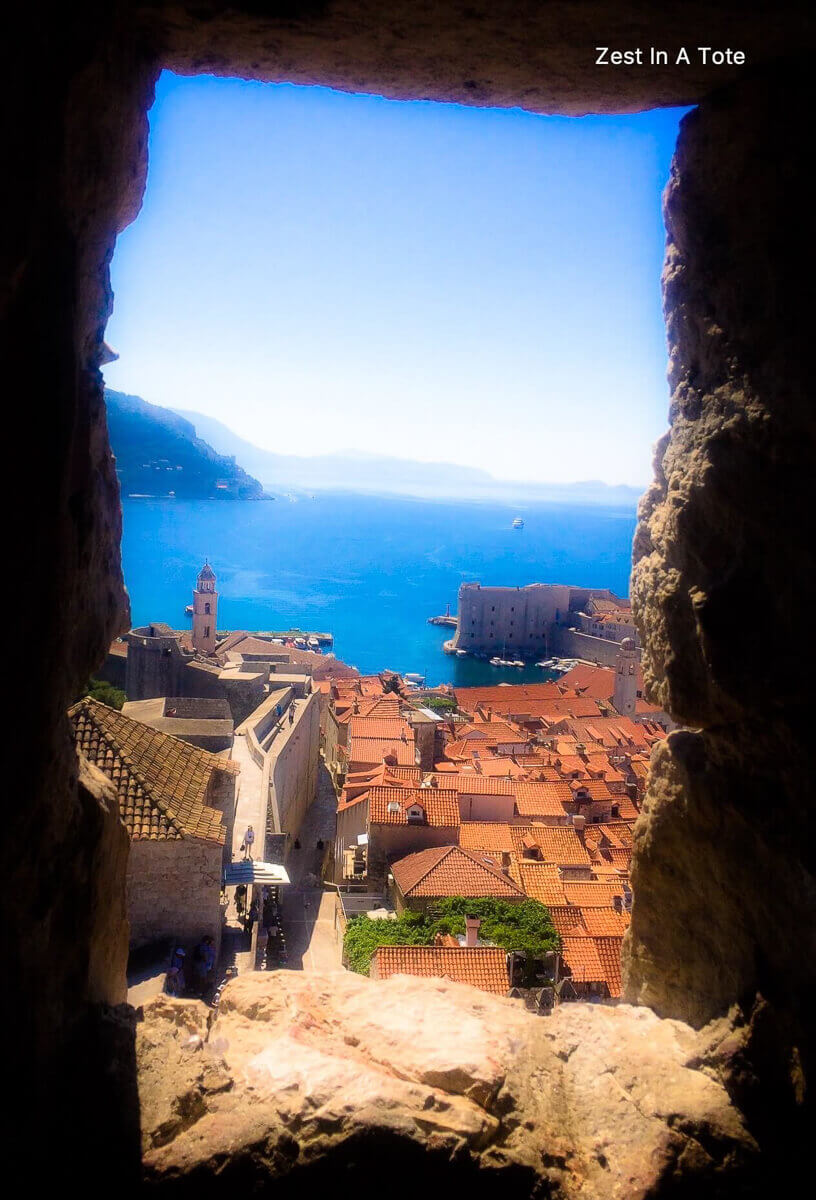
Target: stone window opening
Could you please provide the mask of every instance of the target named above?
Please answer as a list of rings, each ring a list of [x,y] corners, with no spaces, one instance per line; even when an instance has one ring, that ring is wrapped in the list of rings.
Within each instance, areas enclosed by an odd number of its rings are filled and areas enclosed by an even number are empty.
[[[812,1067],[812,1026],[803,1003],[813,992],[813,954],[803,953],[803,932],[812,928],[812,877],[800,783],[810,775],[800,726],[802,661],[759,683],[740,625],[722,617],[759,589],[768,602],[769,659],[794,641],[796,629],[786,583],[810,571],[812,538],[799,539],[768,514],[811,511],[804,313],[792,302],[800,272],[801,148],[807,141],[804,63],[773,62],[803,43],[789,4],[778,4],[771,27],[745,12],[741,32],[754,55],[751,74],[686,72],[681,85],[640,70],[609,73],[584,67],[570,16],[544,39],[537,14],[491,20],[475,8],[468,53],[406,19],[397,59],[381,53],[384,13],[335,26],[334,5],[280,19],[215,4],[210,22],[183,8],[166,24],[157,6],[141,12],[138,38],[126,3],[84,29],[80,10],[64,15],[74,40],[42,39],[43,103],[19,108],[21,143],[39,150],[9,176],[38,202],[23,204],[7,310],[10,372],[28,379],[37,349],[45,371],[33,382],[32,444],[42,442],[53,480],[27,527],[20,557],[38,604],[15,641],[43,658],[43,676],[24,685],[21,757],[32,766],[21,803],[8,815],[5,893],[9,980],[22,997],[8,1072],[22,1083],[12,1133],[18,1150],[37,1145],[29,1114],[52,1102],[63,1116],[40,1172],[80,1180],[88,1160],[124,1190],[139,1172],[131,1016],[122,1009],[123,844],[106,789],[68,751],[62,713],[128,619],[118,559],[119,499],[106,439],[98,369],[110,296],[106,270],[115,235],[138,209],[145,165],[145,115],[155,74],[162,64],[280,78],[281,72],[394,94],[537,105],[550,111],[622,111],[638,105],[700,101],[684,126],[666,199],[668,242],[664,281],[673,401],[670,433],[658,448],[656,480],[642,503],[635,548],[633,607],[644,648],[648,694],[683,725],[654,757],[646,813],[635,839],[632,924],[624,949],[624,990],[667,1085],[728,1088],[741,1125],[707,1114],[706,1137],[691,1140],[678,1120],[660,1145],[675,1181],[735,1196],[749,1178],[760,1188],[773,1170],[794,1167],[808,1143],[803,1081]],[[567,1147],[573,1172],[585,1171],[584,1197],[609,1194],[624,1168],[616,1138],[591,1154],[579,1138]],[[457,1182],[460,1167],[430,1147],[379,1128],[372,1139],[398,1163]],[[672,14],[655,9],[633,18],[644,45],[684,40]],[[581,1107],[571,1084],[590,1039],[579,1040],[571,1063],[546,1059],[554,1092]],[[603,1020],[629,1030],[629,1011],[587,1007],[578,1014],[602,1045]],[[617,1065],[634,1093],[648,1081],[648,1063],[636,1055]],[[147,1153],[154,1180],[186,1131],[175,1126],[166,1144]],[[251,1158],[235,1146],[219,1160],[219,1182],[247,1168]],[[546,1187],[559,1198],[575,1194],[551,1150]],[[560,69],[549,74],[534,53],[507,51],[513,40],[525,51],[543,44]],[[671,1019],[688,1023],[671,1035],[688,1050],[680,1063],[667,1037]],[[643,1183],[652,1196],[669,1193],[669,1174]],[[343,1165],[342,1139],[325,1150],[327,1164]],[[770,816],[760,801],[772,780],[776,803]],[[545,1093],[532,1124],[548,1130]],[[193,1088],[205,1110],[221,1092]],[[704,42],[709,26],[708,6],[695,33]],[[772,701],[775,722],[755,736]],[[713,813],[729,838],[710,836]],[[68,955],[60,916],[72,922]],[[682,835],[695,854],[673,854]],[[754,1157],[744,1127],[764,1151]],[[489,1148],[470,1152],[481,1167]]]

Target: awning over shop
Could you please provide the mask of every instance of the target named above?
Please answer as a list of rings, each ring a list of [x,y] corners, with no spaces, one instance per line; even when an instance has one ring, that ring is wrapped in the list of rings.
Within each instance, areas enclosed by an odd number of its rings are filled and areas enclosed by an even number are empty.
[[[240,884],[247,884],[281,885],[290,883],[288,874],[283,866],[248,859],[231,862],[225,867],[223,875],[225,886],[232,886]]]

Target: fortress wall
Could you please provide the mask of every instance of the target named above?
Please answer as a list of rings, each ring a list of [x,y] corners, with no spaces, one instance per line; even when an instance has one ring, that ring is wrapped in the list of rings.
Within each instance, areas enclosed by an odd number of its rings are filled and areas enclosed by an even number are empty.
[[[532,584],[522,588],[482,587],[478,584],[462,584],[459,591],[457,631],[453,645],[473,653],[516,653],[531,656],[545,653],[548,649],[550,629],[569,609],[570,589],[562,585]]]
[[[615,667],[620,647],[617,642],[562,628],[558,628],[553,631],[550,647],[553,654],[563,657],[578,657],[608,667]]]

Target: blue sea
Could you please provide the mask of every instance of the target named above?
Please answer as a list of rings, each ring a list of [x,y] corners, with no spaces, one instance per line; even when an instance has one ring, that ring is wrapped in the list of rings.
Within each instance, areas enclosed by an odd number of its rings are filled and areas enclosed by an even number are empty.
[[[280,629],[293,627],[334,633],[336,656],[367,674],[384,669],[424,674],[430,686],[446,681],[462,686],[543,679],[542,669],[497,669],[484,662],[445,655],[441,646],[453,631],[427,624],[427,617],[456,610],[458,587],[464,581],[513,586],[545,581],[608,588],[627,595],[635,514],[633,510],[539,504],[511,507],[502,504],[321,493],[313,499],[244,502],[129,499],[124,500],[123,564],[134,626],[160,620],[182,629],[198,569],[207,557],[218,576],[218,629]],[[512,529],[512,520],[521,515],[525,528]]]

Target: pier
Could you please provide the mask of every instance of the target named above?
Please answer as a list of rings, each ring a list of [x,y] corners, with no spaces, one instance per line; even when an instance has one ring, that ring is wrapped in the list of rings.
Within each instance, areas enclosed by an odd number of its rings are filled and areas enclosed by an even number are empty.
[[[458,619],[455,615],[451,615],[449,603],[446,607],[446,613],[443,615],[429,617],[427,620],[429,624],[437,626],[446,626],[456,628]]]

